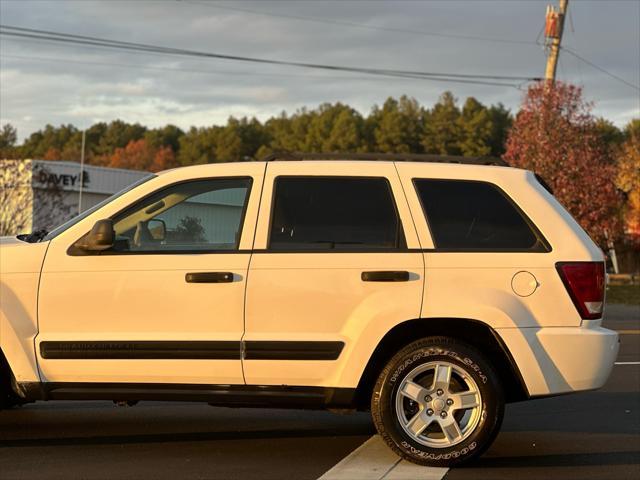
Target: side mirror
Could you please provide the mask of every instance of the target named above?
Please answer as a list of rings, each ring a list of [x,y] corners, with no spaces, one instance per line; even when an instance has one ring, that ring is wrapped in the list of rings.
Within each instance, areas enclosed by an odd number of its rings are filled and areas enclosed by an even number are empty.
[[[164,241],[166,238],[166,224],[164,220],[154,218],[147,221],[147,227],[152,238],[156,241]]]
[[[90,251],[101,251],[112,247],[115,240],[115,232],[113,226],[113,221],[110,219],[104,219],[96,222],[89,233],[80,240],[77,245],[80,249]]]

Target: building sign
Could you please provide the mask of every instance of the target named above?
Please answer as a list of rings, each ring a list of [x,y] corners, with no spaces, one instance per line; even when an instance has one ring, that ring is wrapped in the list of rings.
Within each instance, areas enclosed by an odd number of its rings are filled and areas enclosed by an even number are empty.
[[[110,195],[122,189],[144,177],[150,174],[146,172],[108,168],[85,164],[81,174],[80,164],[75,162],[33,160],[32,177],[32,187],[40,189],[57,189],[68,191],[78,192],[82,186],[83,192]]]
[[[82,177],[82,185],[83,189],[88,188],[90,180],[89,172],[85,171],[81,173],[74,174],[50,172],[45,168],[40,168],[37,174],[37,183],[42,186],[46,186],[50,188],[71,189],[78,189],[80,186],[80,177]]]

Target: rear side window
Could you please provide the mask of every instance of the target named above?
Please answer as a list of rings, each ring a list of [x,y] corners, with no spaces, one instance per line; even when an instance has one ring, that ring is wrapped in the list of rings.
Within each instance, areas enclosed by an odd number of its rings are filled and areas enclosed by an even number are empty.
[[[385,178],[325,177],[277,177],[274,187],[274,199],[269,244],[271,250],[325,250],[396,249],[406,247],[405,242],[390,186]]]
[[[494,185],[486,182],[454,180],[424,179],[415,179],[414,182],[437,249],[464,251],[549,251],[547,244],[516,205],[508,198],[504,192]]]

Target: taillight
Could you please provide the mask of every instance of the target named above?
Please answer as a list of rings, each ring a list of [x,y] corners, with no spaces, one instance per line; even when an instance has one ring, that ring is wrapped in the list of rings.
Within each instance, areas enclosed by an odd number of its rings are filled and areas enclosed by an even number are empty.
[[[600,318],[603,311],[605,291],[605,268],[603,262],[557,262],[556,268],[569,294],[582,318],[590,320]]]

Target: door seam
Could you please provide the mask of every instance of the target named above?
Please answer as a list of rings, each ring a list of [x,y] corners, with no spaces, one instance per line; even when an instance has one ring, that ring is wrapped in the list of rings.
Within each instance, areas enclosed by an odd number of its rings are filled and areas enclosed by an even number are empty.
[[[40,334],[40,294],[42,278],[44,267],[47,257],[48,251],[51,245],[51,241],[49,241],[44,254],[38,277],[38,283],[36,293],[36,333],[33,338],[33,355],[35,362],[36,371],[39,381],[43,382],[43,375],[37,348],[37,340]]]
[[[398,180],[400,184],[402,192],[404,196],[405,203],[411,219],[418,244],[422,251],[422,245],[420,241],[420,237],[415,221],[411,207],[409,203],[402,179],[397,167],[397,163],[393,161],[393,165],[397,175]],[[423,269],[422,282],[423,284],[421,297],[420,301],[419,318],[421,318],[423,313],[424,305],[424,299],[426,292],[426,267],[425,256],[424,252],[421,252],[422,267]]]
[[[255,242],[258,229],[258,224],[263,203],[264,186],[266,181],[268,162],[265,162],[262,182],[261,184],[259,201],[257,213],[254,226],[254,230],[250,254],[245,277],[245,285],[243,299],[243,310],[242,314],[243,318],[243,329],[240,341],[240,354],[241,370],[244,384],[247,385],[245,370],[244,365],[244,361],[246,350],[245,344],[246,326],[247,298],[248,289],[251,266],[254,253]]]

